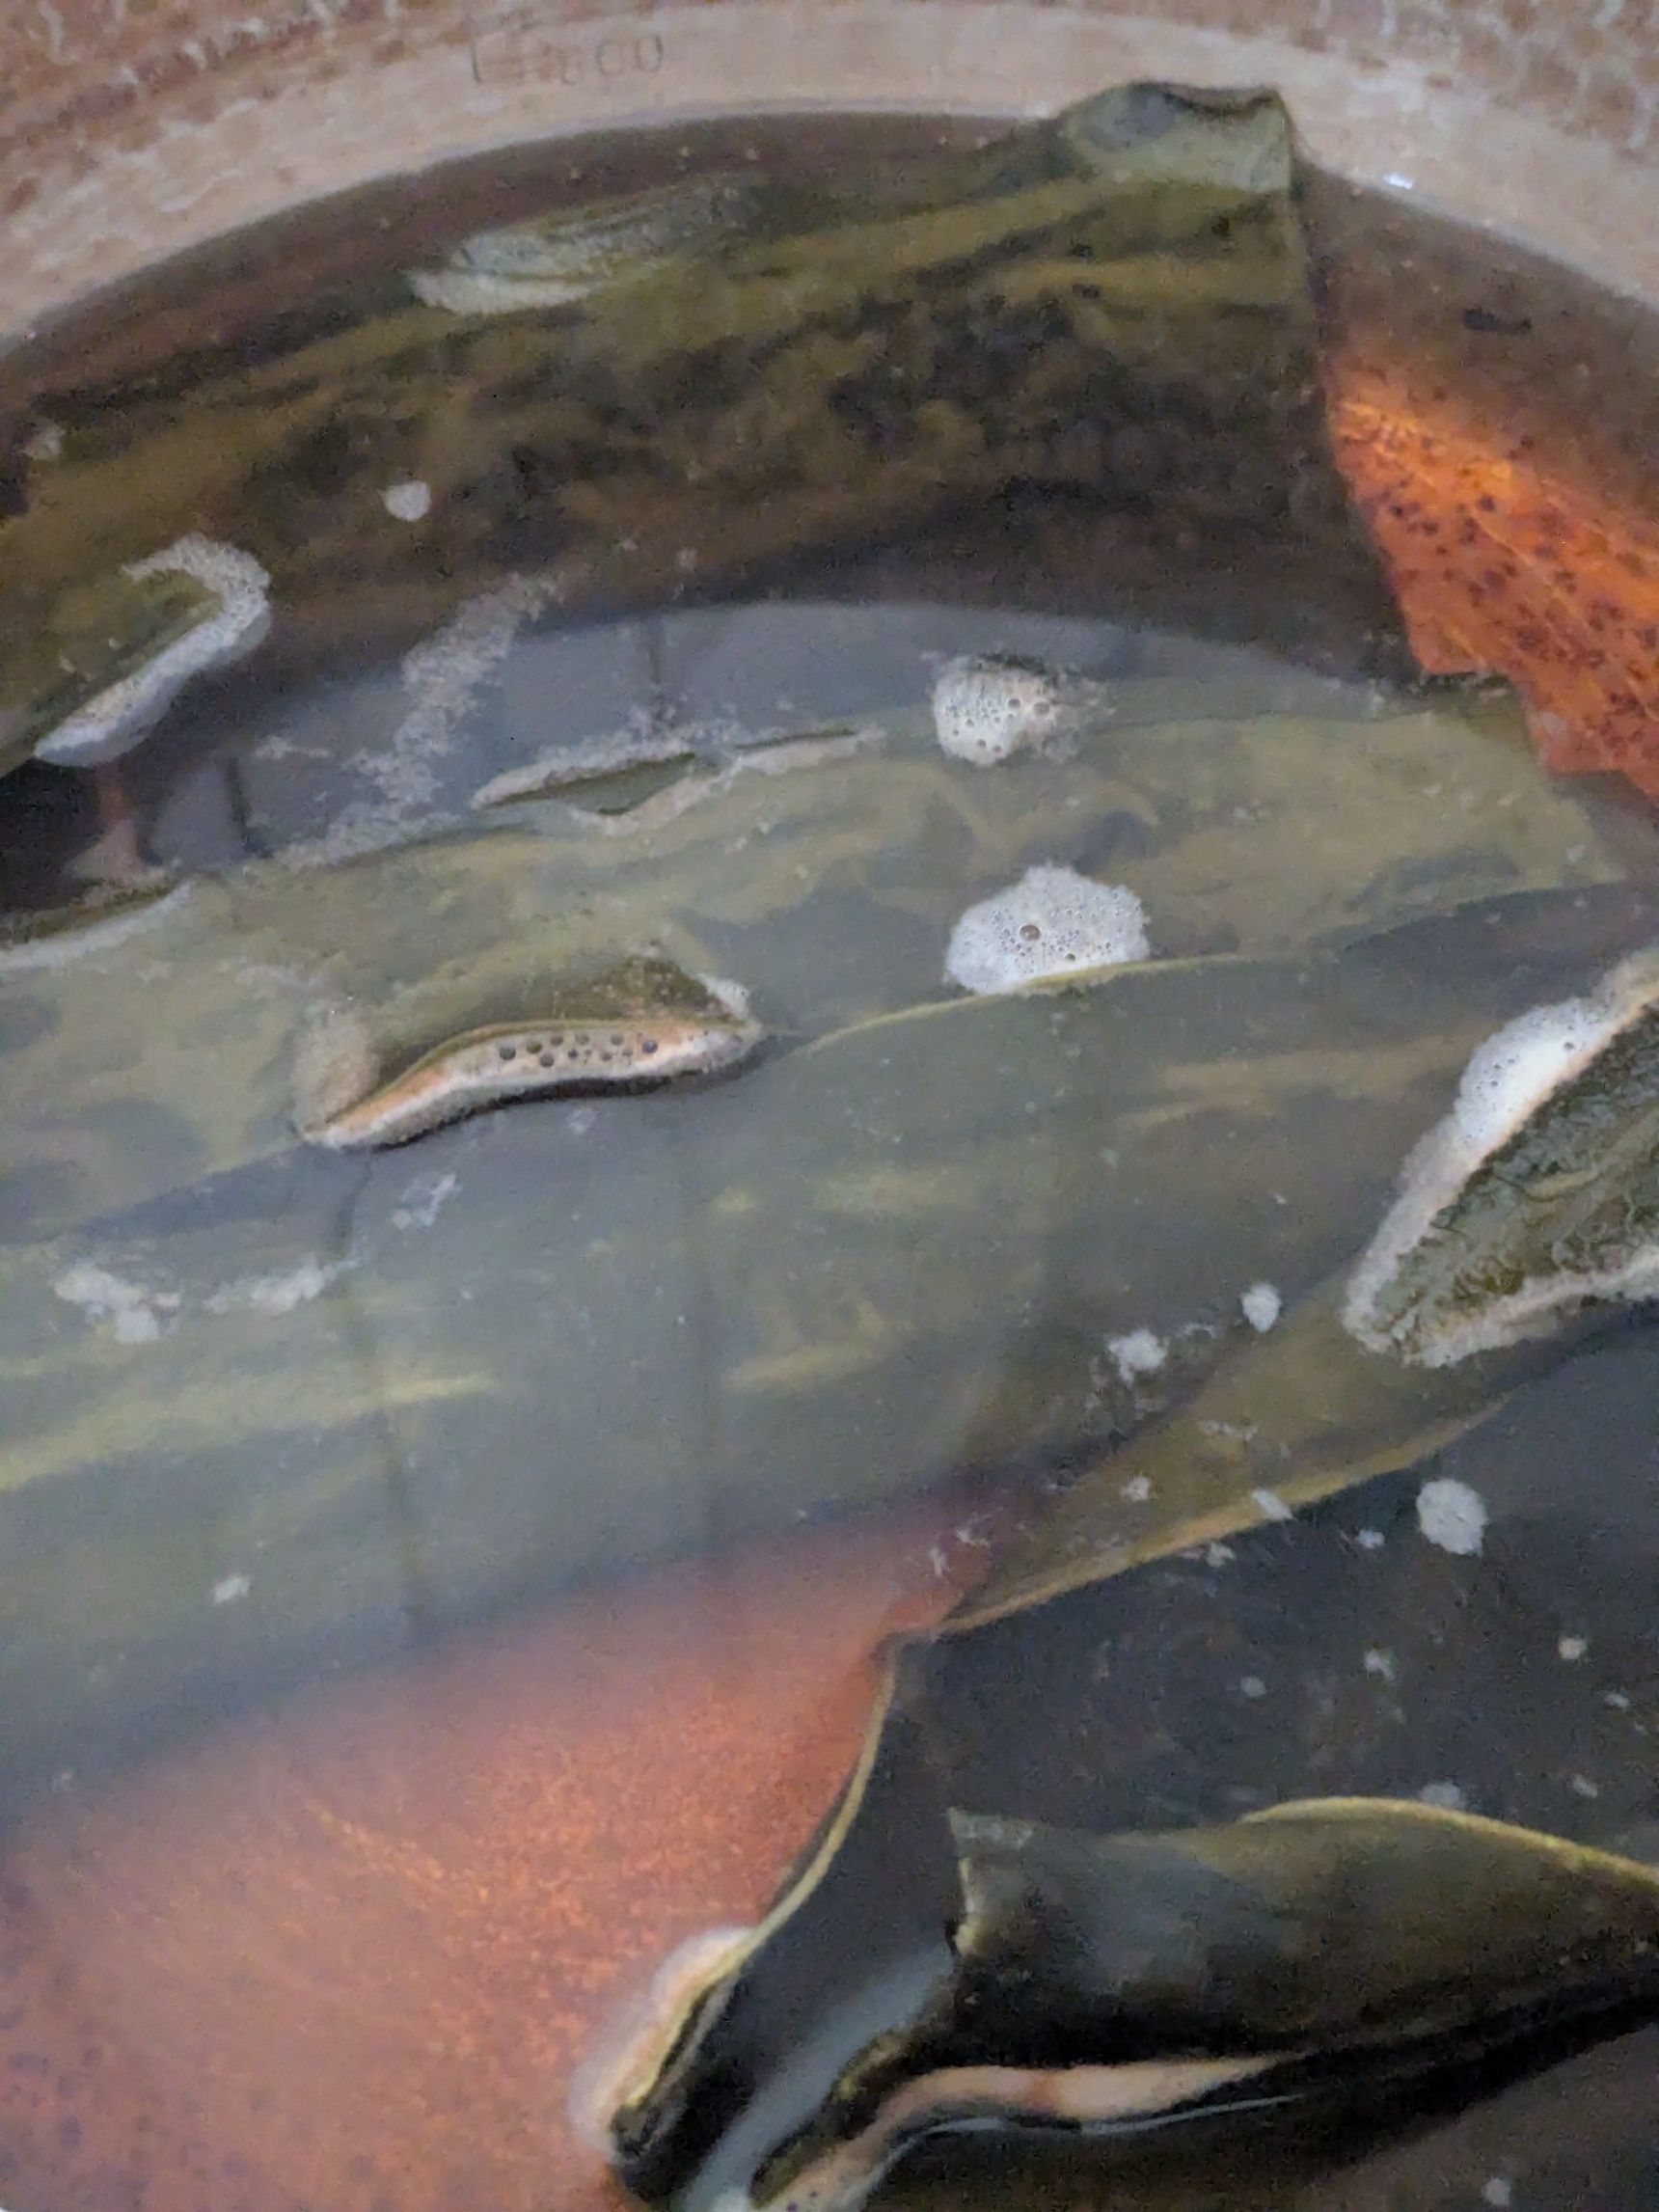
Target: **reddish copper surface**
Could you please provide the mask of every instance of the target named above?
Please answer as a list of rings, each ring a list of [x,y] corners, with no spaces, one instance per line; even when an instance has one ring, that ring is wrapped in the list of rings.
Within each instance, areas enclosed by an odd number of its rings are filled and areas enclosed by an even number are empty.
[[[1541,756],[1553,770],[1618,770],[1650,798],[1659,799],[1659,523],[1640,487],[1587,483],[1579,472],[1556,459],[1530,429],[1493,426],[1455,393],[1395,363],[1382,364],[1341,357],[1331,370],[1332,420],[1341,456],[1389,563],[1421,658],[1432,671],[1492,668],[1523,685]]]
[[[825,1808],[861,1734],[881,1637],[940,1609],[978,1553],[948,1533],[963,1508],[884,1516],[571,1599],[549,1616],[213,1734],[84,1806],[66,1793],[28,1825],[1,1871],[5,1966],[0,1987],[0,2152],[9,2204],[70,2212],[594,2212],[616,2201],[596,2159],[574,2141],[563,2117],[570,2070],[617,2006],[690,1931],[752,1916]]]

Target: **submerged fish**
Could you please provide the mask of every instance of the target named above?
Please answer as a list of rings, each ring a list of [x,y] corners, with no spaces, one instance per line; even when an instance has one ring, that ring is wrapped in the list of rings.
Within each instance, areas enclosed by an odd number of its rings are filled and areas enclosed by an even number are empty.
[[[735,1066],[751,1051],[763,1033],[734,988],[697,987],[662,963],[640,964],[564,994],[564,1012],[553,1006],[541,1022],[501,1024],[468,1031],[438,1046],[394,1075],[377,1071],[370,1088],[342,1105],[328,1100],[329,1079],[351,1050],[326,1031],[313,1057],[324,1069],[323,1080],[302,1100],[299,1126],[307,1140],[335,1151],[403,1143],[472,1113],[511,1101],[581,1090],[639,1089],[688,1075],[710,1075]]]
[[[495,778],[473,794],[472,806],[480,811],[520,803],[553,797],[603,831],[628,834],[665,828],[693,806],[726,793],[738,778],[751,774],[775,778],[804,768],[830,765],[880,748],[885,733],[877,722],[861,727],[763,735],[737,746],[695,730],[623,732],[614,738],[552,749],[525,767]]]
[[[1368,665],[1409,668],[1396,609],[1332,458],[1318,390],[1318,336],[1294,199],[1295,162],[1288,116],[1273,96],[1142,86],[1113,91],[970,150],[874,167],[838,187],[693,178],[635,200],[479,236],[393,306],[314,303],[262,341],[258,359],[213,346],[118,391],[41,396],[65,434],[48,475],[22,455],[26,505],[0,524],[0,766],[15,765],[47,732],[82,594],[106,592],[167,538],[199,532],[236,545],[269,576],[284,620],[273,646],[312,670],[330,648],[362,662],[431,631],[466,597],[530,571],[570,607],[594,594],[642,596],[732,579],[760,562],[916,525],[951,503],[1027,483],[1078,489],[1249,599],[1251,626],[1346,661],[1358,638]],[[539,314],[449,312],[558,298]]]
[[[1402,1172],[1401,1192],[1354,1275],[1344,1317],[1361,1343],[1436,1367],[1549,1325],[1562,1309],[1597,1297],[1659,1297],[1659,946],[1626,960],[1590,996],[1535,1009],[1505,1027],[1470,1061],[1451,1114],[1424,1139]]]
[[[1659,1142],[1648,1013],[1637,1013],[1652,972],[1651,954],[1622,961],[1592,994],[1567,1003],[1604,1050],[1510,1058],[1516,1037],[1535,1045],[1564,1005],[1533,1009],[1485,1041],[1468,1060],[1454,1115],[1412,1151],[1403,1174],[1404,1191],[1361,1260],[1323,1284],[1270,1332],[1221,1368],[1168,1423],[1075,1479],[1021,1544],[997,1563],[961,1611],[964,1622],[990,1620],[1190,1542],[1212,1541],[1419,1457],[1479,1419],[1540,1359],[1547,1364],[1606,1316],[1659,1295]],[[1445,1170],[1449,1128],[1465,1143],[1476,1098],[1493,1106],[1491,1078],[1500,1070],[1505,1141],[1494,1163],[1480,1144],[1464,1149],[1459,1181],[1439,1184],[1433,1208],[1420,1202],[1425,1162]],[[1356,1314],[1395,1305],[1434,1334],[1431,1358],[1403,1327],[1398,1340],[1355,1324]],[[1514,1292],[1517,1248],[1537,1270],[1520,1297]]]
[[[675,260],[715,259],[721,250],[765,237],[782,227],[793,210],[790,198],[753,174],[716,174],[684,179],[672,185],[473,234],[451,249],[438,268],[409,272],[409,288],[422,303],[460,315],[504,314],[566,305],[612,287],[641,282]]]

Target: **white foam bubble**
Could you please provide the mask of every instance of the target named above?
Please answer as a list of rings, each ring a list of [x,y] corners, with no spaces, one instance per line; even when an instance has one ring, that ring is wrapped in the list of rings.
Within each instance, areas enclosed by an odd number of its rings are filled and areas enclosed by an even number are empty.
[[[382,501],[389,513],[395,519],[408,523],[420,522],[430,511],[432,497],[429,483],[419,479],[405,479],[389,484],[382,492]]]
[[[129,1345],[155,1341],[173,1322],[182,1301],[177,1293],[160,1292],[91,1259],[70,1263],[53,1279],[52,1290],[62,1301],[79,1308],[93,1326],[105,1330],[118,1342]]]
[[[349,1262],[326,1262],[310,1255],[291,1269],[277,1273],[235,1277],[211,1289],[202,1300],[205,1311],[217,1315],[244,1312],[281,1317],[321,1297],[343,1274]]]
[[[1532,1009],[1505,1026],[1475,1051],[1464,1072],[1452,1113],[1453,1124],[1472,1161],[1495,1150],[1560,1083],[1580,1070],[1605,1042],[1610,1031],[1607,1011],[1591,999],[1573,999]]]
[[[948,754],[980,765],[993,765],[1016,753],[1050,742],[1063,724],[1068,688],[1065,678],[1041,664],[1010,656],[962,656],[945,663],[935,681],[931,703],[938,742]]]
[[[1476,1556],[1482,1551],[1488,1516],[1482,1498],[1471,1486],[1453,1478],[1437,1478],[1425,1484],[1419,1493],[1416,1508],[1420,1530],[1427,1541],[1456,1556]]]
[[[126,566],[124,573],[136,581],[171,572],[187,574],[217,595],[217,611],[193,626],[143,665],[92,698],[66,719],[35,749],[37,757],[53,765],[85,768],[121,756],[145,739],[185,684],[199,674],[244,657],[261,642],[270,627],[269,576],[252,555],[192,533],[148,559]]]
[[[419,1176],[407,1186],[401,1194],[402,1202],[391,1215],[392,1228],[403,1233],[431,1228],[458,1187],[458,1176],[452,1169],[440,1176]]]
[[[1165,1364],[1168,1347],[1152,1329],[1143,1326],[1128,1333],[1108,1339],[1106,1349],[1122,1380],[1127,1384],[1137,1377],[1156,1372]]]
[[[1245,1319],[1256,1331],[1264,1333],[1274,1327],[1282,1313],[1283,1303],[1281,1294],[1272,1283],[1263,1280],[1252,1285],[1241,1295],[1240,1307]]]
[[[153,1342],[170,1331],[193,1309],[217,1317],[241,1313],[279,1318],[322,1296],[353,1263],[347,1260],[328,1262],[310,1255],[281,1273],[233,1277],[222,1283],[197,1288],[164,1285],[123,1273],[102,1260],[84,1258],[68,1264],[53,1280],[52,1289],[59,1299],[79,1309],[90,1324],[125,1345]]]
[[[1450,1812],[1460,1812],[1466,1810],[1468,1801],[1465,1791],[1455,1782],[1439,1781],[1425,1785],[1418,1792],[1419,1801],[1435,1810]]]
[[[945,978],[975,994],[993,995],[1151,957],[1145,915],[1139,898],[1126,887],[1101,885],[1065,866],[1036,865],[1013,888],[966,910],[952,932],[945,963]]]
[[[736,980],[712,974],[695,973],[692,978],[736,1021],[747,1022],[751,1021],[752,994],[748,987]]]

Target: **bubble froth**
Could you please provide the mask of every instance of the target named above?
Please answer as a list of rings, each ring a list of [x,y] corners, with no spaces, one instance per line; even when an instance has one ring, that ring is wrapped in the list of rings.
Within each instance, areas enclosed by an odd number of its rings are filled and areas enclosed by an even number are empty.
[[[1010,656],[964,656],[946,663],[938,675],[931,699],[938,743],[946,753],[976,764],[989,766],[1052,739],[1063,719],[1066,687],[1063,677],[1040,663]]]
[[[1008,994],[1034,983],[1058,980],[1096,969],[1140,961],[1151,957],[1144,912],[1137,895],[1125,887],[1099,884],[1065,866],[1036,865],[1014,887],[969,908],[961,917],[950,939],[945,967],[947,979],[977,995]]]

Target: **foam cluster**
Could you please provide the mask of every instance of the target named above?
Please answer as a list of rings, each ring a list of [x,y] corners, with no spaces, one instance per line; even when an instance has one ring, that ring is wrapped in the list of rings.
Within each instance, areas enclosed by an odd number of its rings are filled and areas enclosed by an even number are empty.
[[[963,656],[947,662],[940,669],[932,692],[932,710],[938,742],[947,754],[980,765],[993,765],[1021,751],[1034,749],[1051,741],[1064,722],[1068,688],[1064,677],[1038,662],[1012,656]]]
[[[1457,1144],[1472,1164],[1501,1145],[1558,1085],[1579,1073],[1605,1044],[1618,1024],[1612,1011],[1596,998],[1579,998],[1537,1007],[1512,1021],[1477,1049],[1464,1071],[1451,1117]]]
[[[1156,1373],[1164,1366],[1168,1355],[1168,1344],[1149,1327],[1142,1326],[1128,1333],[1107,1339],[1106,1349],[1121,1380],[1128,1386],[1137,1378]]]
[[[135,582],[165,573],[185,573],[215,595],[215,610],[130,673],[106,688],[68,716],[35,749],[37,757],[53,765],[85,768],[117,758],[141,743],[183,688],[194,676],[241,659],[260,642],[270,627],[269,576],[252,555],[192,533],[153,556],[125,567],[124,573]]]
[[[968,909],[958,921],[950,939],[945,965],[946,979],[976,995],[1002,995],[1041,983],[1062,980],[1098,969],[1145,960],[1151,956],[1145,915],[1139,898],[1126,887],[1101,885],[1063,865],[1035,865],[1015,886]]]
[[[1621,1245],[1570,1263],[1563,1246],[1549,1271],[1533,1275],[1478,1303],[1444,1310],[1444,1295],[1428,1290],[1402,1295],[1401,1277],[1415,1263],[1420,1270],[1456,1239],[1458,1210],[1484,1168],[1561,1092],[1583,1077],[1640,1023],[1651,1026],[1659,1007],[1659,947],[1623,962],[1591,995],[1530,1009],[1489,1038],[1470,1056],[1450,1113],[1417,1144],[1402,1167],[1399,1194],[1353,1272],[1343,1311],[1346,1328],[1371,1351],[1399,1353],[1420,1364],[1436,1368],[1546,1331],[1563,1311],[1591,1298],[1641,1299],[1659,1296],[1659,1241],[1633,1216]],[[1581,1171],[1554,1178],[1564,1192],[1590,1182],[1596,1168],[1592,1139]],[[1526,1207],[1529,1194],[1518,1191],[1512,1205]],[[1548,1179],[1536,1203],[1549,1196]]]

